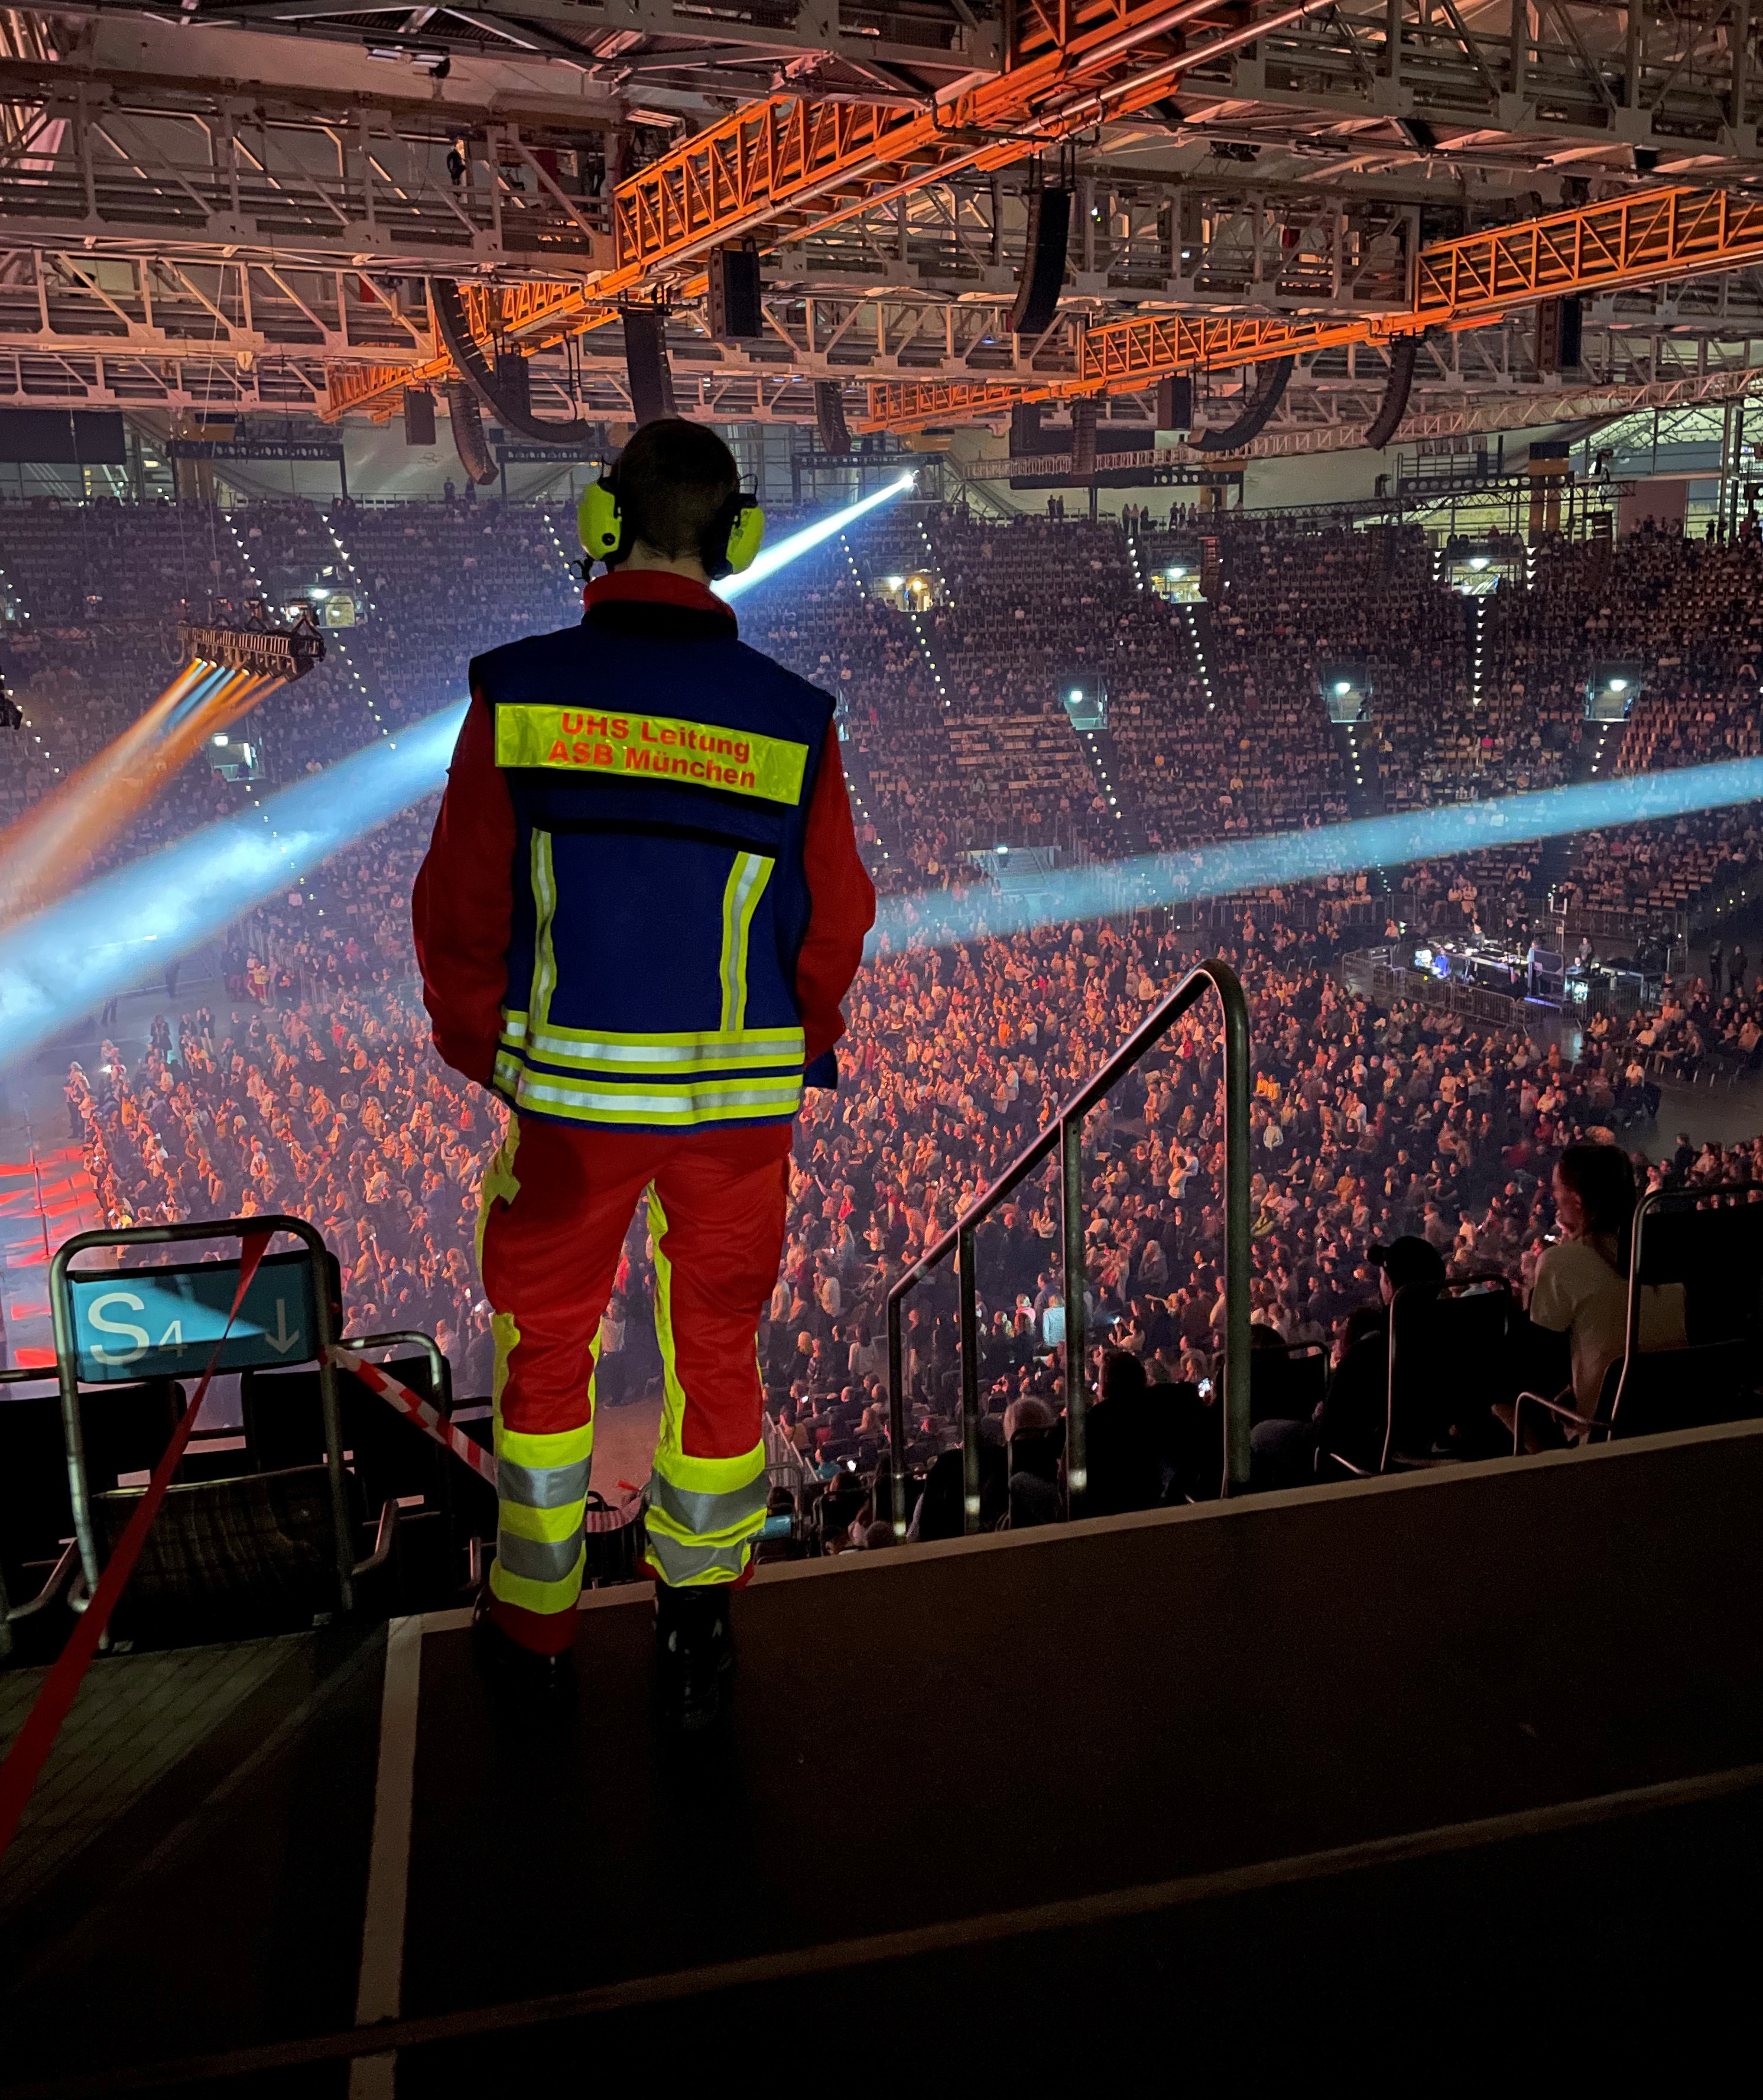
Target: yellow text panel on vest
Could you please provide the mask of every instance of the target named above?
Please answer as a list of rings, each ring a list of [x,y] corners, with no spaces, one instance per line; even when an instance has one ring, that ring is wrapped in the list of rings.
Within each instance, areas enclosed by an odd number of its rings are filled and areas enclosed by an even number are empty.
[[[808,747],[800,743],[678,719],[539,704],[503,703],[496,707],[496,760],[499,767],[557,769],[702,784],[793,805],[800,801]]]

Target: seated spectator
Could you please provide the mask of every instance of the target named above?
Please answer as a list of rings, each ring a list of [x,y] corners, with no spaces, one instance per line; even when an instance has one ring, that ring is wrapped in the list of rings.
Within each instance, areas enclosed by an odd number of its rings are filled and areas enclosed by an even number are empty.
[[[1082,1508],[1086,1515],[1112,1515],[1155,1507],[1162,1502],[1175,1414],[1191,1389],[1160,1383],[1153,1394],[1140,1357],[1115,1348],[1104,1354],[1097,1395],[1086,1423],[1087,1486]]]
[[[1379,1273],[1379,1302],[1355,1309],[1337,1346],[1329,1388],[1310,1424],[1277,1420],[1262,1423],[1252,1432],[1251,1485],[1258,1489],[1304,1485],[1316,1476],[1320,1454],[1338,1457],[1359,1472],[1376,1473],[1382,1466],[1389,1414],[1389,1308],[1397,1291],[1414,1283],[1444,1283],[1447,1269],[1439,1252],[1423,1238],[1406,1234],[1387,1246],[1373,1246],[1366,1258]]]
[[[1022,1529],[1056,1521],[1060,1514],[1059,1467],[1063,1446],[1062,1427],[1048,1402],[1031,1395],[1013,1401],[1005,1412],[1003,1422],[1009,1502],[1008,1528]]]
[[[1627,1154],[1615,1145],[1588,1143],[1568,1145],[1554,1169],[1554,1199],[1560,1241],[1547,1247],[1538,1264],[1530,1295],[1529,1316],[1534,1326],[1568,1336],[1571,1356],[1571,1403],[1576,1414],[1589,1420],[1596,1416],[1607,1371],[1626,1353],[1629,1254],[1636,1198],[1633,1168]],[[1642,1287],[1639,1343],[1643,1351],[1686,1347],[1684,1291],[1681,1284]],[[1512,1411],[1506,1408],[1498,1417],[1510,1428]]]

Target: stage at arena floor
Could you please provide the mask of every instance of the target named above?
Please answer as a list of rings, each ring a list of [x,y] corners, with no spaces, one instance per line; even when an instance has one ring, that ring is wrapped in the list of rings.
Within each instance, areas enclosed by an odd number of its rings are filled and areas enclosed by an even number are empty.
[[[731,1719],[700,1738],[670,1739],[651,1714],[647,1590],[595,1592],[580,1616],[573,1704],[523,1716],[487,1696],[463,1613],[98,1665],[21,1835],[0,1941],[6,2093],[99,2094],[143,2089],[407,2096],[618,2075],[912,2076],[1254,2061],[1360,2027],[1368,2045],[1409,2020],[1461,2023],[1480,2005],[1622,2001],[1632,2033],[1668,2023],[1680,1986],[1705,2002],[1752,1962],[1763,1815],[1763,1423],[1306,1493],[765,1569],[740,1604],[741,1670]],[[148,1710],[160,1765],[132,1768]],[[33,1672],[10,1688],[13,1727]]]

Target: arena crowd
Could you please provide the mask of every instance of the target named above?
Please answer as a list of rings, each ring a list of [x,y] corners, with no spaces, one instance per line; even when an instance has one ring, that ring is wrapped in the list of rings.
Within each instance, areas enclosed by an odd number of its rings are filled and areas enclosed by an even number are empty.
[[[923,510],[880,518],[743,606],[747,636],[836,695],[862,840],[884,889],[971,880],[976,847],[1043,846],[1078,857],[1334,820],[1359,810],[1319,696],[1322,669],[1345,659],[1371,664],[1376,806],[1402,807],[1570,779],[1582,757],[1581,690],[1593,659],[1644,656],[1655,668],[1620,747],[1625,769],[1756,750],[1758,549],[1646,533],[1606,548],[1545,545],[1531,589],[1501,592],[1480,616],[1445,589],[1419,536],[1389,528],[1373,545],[1395,620],[1370,613],[1354,536],[1238,520],[1220,533],[1230,587],[1214,609],[1170,605],[1144,587],[1153,567],[1200,555],[1201,521],[994,524]],[[1539,904],[1537,854],[1403,870],[1396,889],[1241,899],[1205,932],[1161,915],[875,956],[853,989],[840,1092],[812,1097],[799,1129],[787,1259],[766,1321],[762,1361],[778,1432],[818,1466],[874,1462],[884,1443],[886,1290],[1204,948],[1236,963],[1254,1014],[1255,1321],[1272,1336],[1338,1349],[1378,1286],[1372,1249],[1413,1234],[1457,1272],[1528,1279],[1554,1220],[1550,1174],[1567,1147],[1590,1136],[1629,1143],[1653,1112],[1659,1077],[1763,1063],[1763,987],[1737,951],[1635,1016],[1593,1020],[1579,1053],[1417,1004],[1379,1010],[1342,989],[1339,951],[1386,912],[1424,924],[1528,924]],[[298,1210],[340,1252],[352,1329],[423,1326],[441,1339],[464,1396],[488,1390],[490,1340],[470,1244],[480,1176],[504,1111],[439,1065],[415,993],[408,902],[433,807],[412,810],[239,923],[223,946],[223,996],[157,1017],[144,1052],[104,1048],[68,1078],[68,1114],[112,1222]],[[7,537],[7,570],[49,610],[7,641],[7,676],[70,766],[106,739],[171,664],[108,659],[86,579],[152,548],[145,590],[299,593],[316,583],[357,596],[362,624],[262,721],[272,788],[454,697],[474,651],[572,616],[566,517],[482,505],[251,505],[228,513],[43,512],[28,563]],[[1202,1008],[1126,1083],[1091,1123],[1086,1277],[1095,1334],[1159,1382],[1198,1386],[1220,1319],[1222,1083],[1212,1023]],[[1060,1289],[1056,1189],[1037,1182],[981,1238],[980,1277],[987,1404],[1061,1402],[1046,1314]],[[1754,870],[1763,844],[1754,810],[1578,840],[1566,881],[1576,900],[1634,915],[1689,908]],[[946,1445],[958,1418],[953,1291],[945,1278],[914,1301],[906,1357],[917,1452]],[[602,1340],[602,1400],[638,1396],[656,1376],[647,1242],[634,1222]],[[1763,1180],[1763,1140],[1639,1166],[1644,1180]],[[237,792],[187,775],[126,853],[238,805]],[[1111,727],[1088,745],[1072,730],[1056,683],[1081,675],[1106,686]],[[908,567],[935,579],[919,613],[895,609],[872,586]],[[42,759],[13,806],[55,783]]]

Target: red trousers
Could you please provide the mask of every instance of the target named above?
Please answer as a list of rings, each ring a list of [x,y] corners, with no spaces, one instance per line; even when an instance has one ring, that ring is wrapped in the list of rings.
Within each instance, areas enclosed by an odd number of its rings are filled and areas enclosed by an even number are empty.
[[[646,1520],[647,1566],[661,1582],[678,1586],[738,1582],[764,1520],[767,1490],[756,1332],[778,1273],[787,1217],[791,1124],[670,1134],[592,1129],[516,1115],[483,1182],[478,1252],[497,1349],[494,1392],[499,1507],[497,1555],[490,1577],[493,1612],[505,1630],[529,1647],[550,1652],[569,1645],[584,1563],[583,1515],[591,1465],[598,1334],[635,1205],[646,1192],[656,1264],[655,1319],[663,1372],[663,1410]]]

